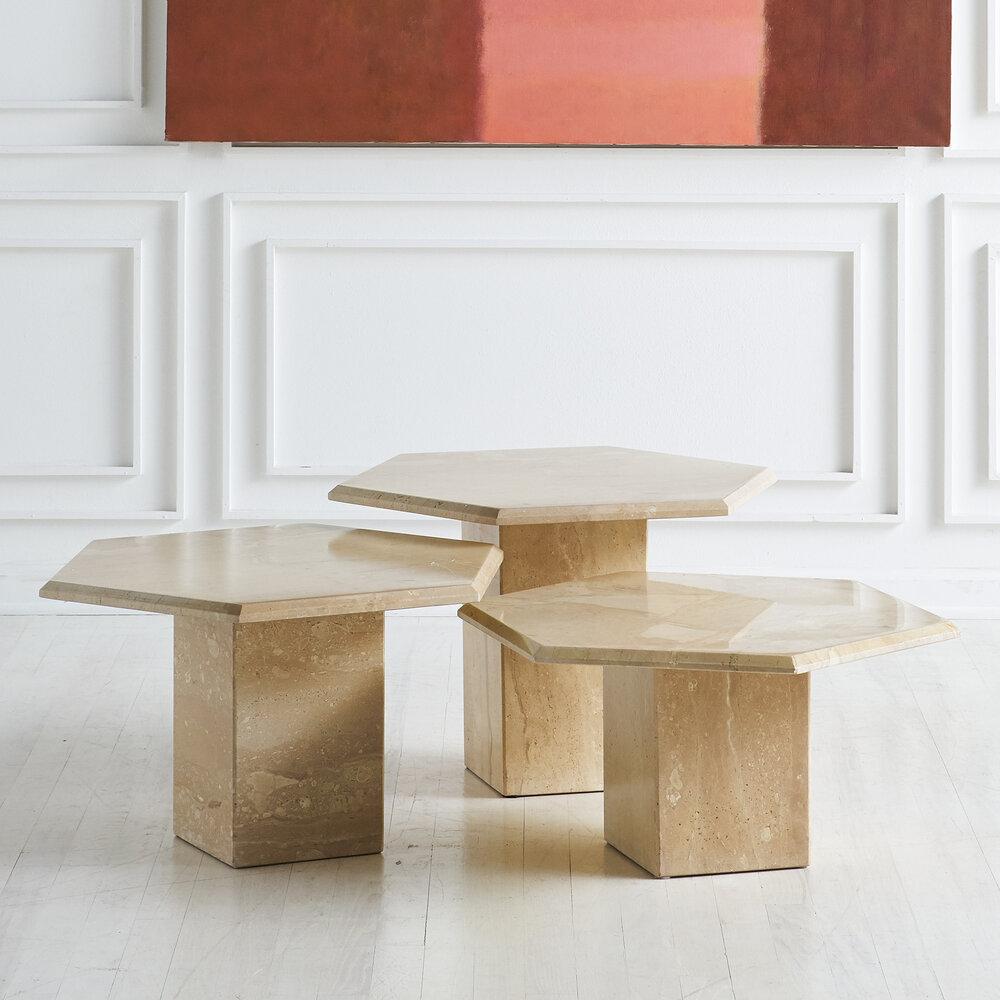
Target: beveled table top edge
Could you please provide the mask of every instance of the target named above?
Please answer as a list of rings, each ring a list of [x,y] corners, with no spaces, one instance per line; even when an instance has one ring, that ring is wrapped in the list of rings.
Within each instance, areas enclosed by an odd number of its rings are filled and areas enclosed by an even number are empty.
[[[466,543],[489,549],[480,569],[468,584],[459,582],[425,587],[331,595],[322,594],[269,601],[231,602],[138,591],[59,580],[57,574],[40,588],[39,597],[89,605],[176,615],[195,615],[228,618],[238,623],[285,620],[433,607],[481,599],[491,584],[503,560],[503,553],[498,547],[484,543]]]
[[[604,648],[594,646],[546,645],[535,641],[472,603],[467,603],[457,610],[460,618],[532,662],[542,664],[625,666],[656,669],[718,670],[783,674],[796,674],[952,639],[960,634],[956,624],[943,619],[889,634],[792,653],[781,652],[727,653],[716,650],[671,650]],[[517,592],[523,597],[528,591]]]
[[[760,470],[736,490],[721,499],[656,501],[649,503],[619,502],[591,504],[509,507],[487,507],[442,499],[341,484],[332,488],[327,495],[330,501],[498,526],[578,522],[724,517],[777,482],[775,471],[765,467],[756,467]]]
[[[731,513],[751,499],[763,492],[778,482],[777,474],[771,468],[762,467],[759,473],[747,481],[739,488],[727,496],[725,500],[728,509],[727,513]]]
[[[335,502],[424,515],[468,522],[497,525],[501,513],[500,509],[466,504],[460,504],[435,498],[420,497],[356,487],[339,483],[328,492],[328,499]]]

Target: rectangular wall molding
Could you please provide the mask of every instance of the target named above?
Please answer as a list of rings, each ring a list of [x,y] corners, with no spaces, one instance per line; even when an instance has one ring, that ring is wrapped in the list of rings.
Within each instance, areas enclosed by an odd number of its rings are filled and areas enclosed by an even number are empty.
[[[1000,38],[1000,0],[967,0],[953,4],[952,143],[942,151],[945,158],[990,160],[1000,156]]]
[[[0,111],[106,111],[137,110],[143,106],[143,0],[118,0],[128,18],[127,51],[122,53],[128,60],[127,89],[120,97],[110,98],[86,93],[72,94],[50,99],[24,99],[0,92]],[[28,16],[27,6],[22,16]]]
[[[95,250],[123,250],[129,254],[131,263],[131,308],[132,320],[131,343],[131,422],[130,461],[127,465],[107,466],[96,466],[85,464],[43,465],[35,464],[4,464],[0,455],[0,477],[59,478],[70,476],[93,477],[129,477],[141,474],[142,407],[141,376],[142,315],[141,304],[141,239],[128,240],[0,240],[0,263],[5,250],[71,250],[84,252]]]
[[[0,521],[34,520],[39,521],[176,521],[184,517],[184,386],[186,377],[184,337],[185,297],[185,196],[181,194],[121,194],[0,192],[0,227],[6,236],[0,243],[0,269],[5,250],[69,251],[83,254],[100,250],[121,250],[129,254],[131,337],[128,378],[131,390],[130,461],[122,465],[98,466],[82,463],[31,463],[0,461]],[[22,497],[22,504],[35,494],[51,496],[54,490],[94,502],[92,506],[50,508],[43,504],[21,506],[3,497]],[[169,507],[146,507],[141,497],[152,488],[157,494],[165,491],[152,485],[157,480],[169,480],[174,501]],[[167,355],[177,360],[170,379],[152,378],[154,364]],[[171,422],[164,426],[151,423],[151,407],[172,412]],[[135,506],[112,499],[135,497]],[[170,386],[170,399],[156,398]],[[172,442],[165,453],[162,441]]]
[[[1000,0],[988,0],[987,49],[987,108],[990,114],[1000,114]]]
[[[301,495],[325,496],[322,479],[331,482],[357,472],[357,463],[304,462],[292,464],[279,458],[276,426],[281,404],[275,391],[275,371],[284,351],[276,287],[276,263],[283,253],[302,248],[362,254],[386,248],[419,254],[444,248],[475,252],[502,249],[517,254],[539,246],[558,252],[594,251],[682,254],[705,250],[729,254],[843,254],[850,270],[850,382],[842,396],[849,394],[850,462],[837,468],[781,469],[781,482],[813,494],[809,509],[733,516],[728,522],[847,522],[890,525],[905,518],[905,348],[903,332],[905,256],[903,199],[834,199],[698,197],[664,200],[640,198],[510,196],[497,198],[240,194],[225,197],[224,252],[225,367],[224,440],[226,462],[224,518],[232,520],[338,517],[318,503],[312,510],[276,500],[295,480],[319,484]],[[334,235],[340,224],[332,222],[322,236],[307,235],[294,220],[296,206],[316,204],[318,213],[432,207],[469,209],[472,214],[542,206],[568,213],[598,209],[604,213],[649,204],[651,211],[696,206],[732,206],[767,213],[827,211],[890,213],[895,234],[890,245],[866,247],[864,238],[817,240],[773,238],[770,224],[757,234],[740,230],[738,237],[715,240],[657,239],[522,239],[496,235],[481,224],[475,236],[439,239]],[[261,340],[259,370],[264,388],[262,430],[256,473],[246,466],[243,417],[234,416],[233,406],[245,407],[250,322],[259,325]],[[866,428],[865,387],[884,380],[885,372],[865,374],[865,352],[893,357],[895,416]],[[870,488],[865,477],[891,475],[894,501],[881,509],[823,509],[827,489],[832,500],[846,487]],[[245,213],[264,209],[273,220],[251,236],[241,232],[239,247],[234,246],[234,228],[243,224]],[[873,433],[888,435],[878,449],[893,456],[888,468],[883,457],[864,459]],[[243,274],[259,252],[261,292],[252,291]],[[410,517],[362,511],[350,512],[350,520],[406,520]],[[876,276],[867,274],[866,260],[887,252],[893,256]],[[244,476],[257,476],[250,488],[260,499],[246,503]],[[882,308],[895,310],[891,325],[881,319]],[[240,309],[238,351],[234,323],[234,309]],[[287,225],[281,217],[287,205],[290,218]],[[885,302],[875,314],[875,301]]]
[[[981,525],[1000,523],[1000,487],[989,487],[1000,480],[1000,402],[998,398],[998,248],[1000,244],[1000,195],[943,196],[945,238],[944,311],[944,515],[946,523]],[[975,358],[963,358],[957,353],[965,345],[975,346],[978,339],[985,347],[985,397],[978,427],[965,425],[957,410],[975,396],[968,385],[957,385],[960,363],[964,372],[979,371]],[[968,482],[970,461],[964,451],[978,430],[982,444],[978,462],[982,470],[981,485],[993,496],[985,497],[986,507],[971,510],[955,486],[961,469]],[[960,255],[962,263],[976,271],[983,267],[982,302],[976,303],[974,293],[958,292]],[[992,226],[983,226],[978,230],[995,236],[963,235],[956,233],[959,214],[967,210],[975,212],[977,221],[995,216]],[[983,326],[968,328],[970,320],[957,317],[958,310],[968,308],[982,316]],[[976,457],[973,453],[971,476],[975,474]]]
[[[1000,257],[1000,244],[990,242],[987,246],[987,259],[988,274],[987,283],[988,309],[987,324],[988,356],[987,372],[988,384],[988,438],[989,456],[988,477],[992,482],[1000,481],[1000,397],[1000,374],[997,369],[1000,359],[1000,343],[998,343],[998,299],[1000,292],[998,285],[998,257]]]
[[[664,241],[525,241],[494,239],[470,240],[324,240],[268,239],[266,243],[266,474],[270,476],[345,478],[363,472],[366,466],[279,465],[275,459],[275,371],[277,347],[275,305],[275,257],[284,249],[318,249],[368,251],[387,249],[414,251],[455,250],[473,252],[485,250],[529,251],[543,249],[569,253],[597,251],[670,254],[712,252],[730,254],[843,254],[850,260],[852,277],[851,296],[851,456],[848,470],[806,470],[778,471],[779,480],[790,482],[857,482],[860,478],[862,440],[861,429],[861,335],[860,285],[861,247],[853,244],[679,243]]]
[[[0,440],[0,612],[67,610],[35,598],[41,582],[92,538],[308,519],[455,536],[457,523],[328,502],[333,483],[402,451],[606,443],[772,465],[781,480],[729,518],[656,522],[650,529],[650,566],[674,571],[829,576],[866,580],[904,598],[962,615],[1000,609],[1000,196],[1000,0],[961,0],[953,5],[953,147],[946,149],[343,148],[164,144],[167,0],[11,0],[0,73],[0,330],[0,396],[13,416]],[[193,272],[185,288],[185,225]]]

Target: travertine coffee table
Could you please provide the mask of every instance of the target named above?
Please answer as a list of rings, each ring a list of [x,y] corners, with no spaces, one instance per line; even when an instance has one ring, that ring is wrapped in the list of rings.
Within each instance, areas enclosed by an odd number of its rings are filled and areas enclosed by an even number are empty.
[[[606,573],[646,569],[647,519],[725,515],[776,481],[772,472],[764,468],[611,447],[590,447],[401,455],[335,487],[328,495],[335,501],[463,520],[463,538],[500,544],[505,561],[493,592],[502,594]],[[602,788],[601,669],[592,665],[556,670],[526,664],[519,654],[471,630],[465,629],[465,763],[469,769],[504,795],[597,791]]]
[[[482,596],[500,565],[501,553],[495,546],[411,535],[304,524],[113,539],[92,542],[41,589],[41,597],[174,614],[174,833],[234,867],[378,853],[383,845],[384,610],[457,603]]]
[[[460,617],[536,664],[604,664],[604,790],[606,842],[658,877],[802,867],[808,863],[808,772],[809,670],[954,637],[955,627],[931,614],[852,581],[651,574],[631,572],[530,590],[463,606]]]

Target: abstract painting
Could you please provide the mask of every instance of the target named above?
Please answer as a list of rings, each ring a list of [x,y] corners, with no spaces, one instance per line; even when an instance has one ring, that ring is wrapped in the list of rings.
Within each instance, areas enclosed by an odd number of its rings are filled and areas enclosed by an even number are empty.
[[[948,145],[950,124],[950,0],[168,0],[167,139],[272,143],[466,143],[530,145],[859,146]]]

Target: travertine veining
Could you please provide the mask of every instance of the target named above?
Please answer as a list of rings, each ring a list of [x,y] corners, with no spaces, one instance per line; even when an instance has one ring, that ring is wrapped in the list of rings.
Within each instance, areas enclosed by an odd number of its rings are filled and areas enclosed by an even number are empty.
[[[235,865],[240,866],[375,853],[382,850],[384,725],[383,613],[237,625],[234,670],[235,715],[232,723],[236,747],[234,813]]]
[[[508,525],[725,515],[775,482],[773,471],[760,467],[615,447],[583,447],[441,453],[403,454],[337,485],[328,494],[333,501],[421,513],[478,523]]]
[[[488,599],[459,609],[460,616],[535,662],[623,664],[652,667],[741,670],[794,673],[950,638],[958,633],[954,626],[933,614],[854,581],[640,573],[634,572],[605,575]]]
[[[233,811],[235,762],[237,749],[233,731],[235,627],[231,620],[178,615],[174,621],[173,821],[175,834],[230,865],[235,863]]]
[[[677,575],[624,572],[489,597],[459,610],[463,619],[538,665],[539,671],[579,670],[579,663],[603,664],[605,840],[656,876],[675,876],[805,866],[808,862],[808,669],[947,639],[956,634],[954,626],[921,609],[852,581]]]
[[[483,595],[503,559],[498,549],[457,540],[314,524],[293,524],[100,540],[91,543],[42,588],[41,596],[55,599],[160,612],[223,614],[245,622],[368,612],[456,603]]]
[[[375,853],[381,850],[383,822],[383,613],[245,624],[185,615],[175,618],[174,828],[176,835],[236,867]]]
[[[313,525],[292,525],[108,540],[91,544],[42,589],[42,596],[172,613],[175,617],[174,666],[174,822],[177,835],[235,867],[374,853],[382,849],[383,755],[383,609],[446,604],[486,592],[503,557],[495,545]]]
[[[605,840],[657,877],[804,867],[808,864],[808,761],[809,676],[674,670],[655,671],[611,666],[605,670]]]
[[[466,766],[503,794],[518,795],[596,791],[602,788],[602,668],[592,665],[549,667],[528,662],[515,652],[467,628],[465,644],[465,704]],[[603,521],[556,524],[487,526],[464,525],[462,537],[498,541],[504,551],[504,564],[494,590],[506,593],[603,572],[644,568],[646,557],[646,521]]]
[[[766,468],[612,447],[582,447],[400,455],[336,486],[329,494],[334,501],[448,517],[464,521],[462,538],[499,544],[504,551],[504,571],[494,592],[503,593],[618,571],[645,569],[646,519],[725,515],[773,483],[776,476]],[[499,649],[493,639],[465,628],[465,757],[467,767],[505,795],[598,790],[601,786],[601,668],[584,665],[561,671],[526,663],[513,648]]]

